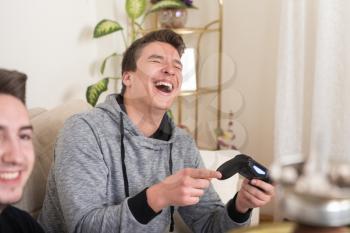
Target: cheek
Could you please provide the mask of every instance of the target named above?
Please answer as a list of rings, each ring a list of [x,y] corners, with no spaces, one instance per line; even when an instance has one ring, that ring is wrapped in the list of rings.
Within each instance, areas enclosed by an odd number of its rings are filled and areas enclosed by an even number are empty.
[[[147,77],[137,77],[134,83],[134,87],[136,87],[135,90],[135,94],[144,94],[150,87],[151,86],[149,81],[148,81]]]
[[[152,89],[154,85],[153,81],[152,76],[142,75],[143,76],[139,76],[135,77],[134,84],[140,92],[144,92],[145,91],[147,92]]]
[[[142,66],[138,68],[137,72],[138,76],[145,78],[149,78],[153,76],[158,72],[158,68],[156,67],[154,67],[146,65],[144,66]]]

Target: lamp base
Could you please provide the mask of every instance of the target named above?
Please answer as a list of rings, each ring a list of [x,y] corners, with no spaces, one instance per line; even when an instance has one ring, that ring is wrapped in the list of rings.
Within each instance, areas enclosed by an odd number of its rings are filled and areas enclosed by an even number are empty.
[[[284,213],[284,216],[288,219],[302,224],[315,226],[318,227],[332,227],[330,228],[346,226],[350,223],[350,199],[340,198],[339,199],[323,198],[295,192],[295,190],[286,188],[285,191],[284,196],[282,200],[281,207]]]

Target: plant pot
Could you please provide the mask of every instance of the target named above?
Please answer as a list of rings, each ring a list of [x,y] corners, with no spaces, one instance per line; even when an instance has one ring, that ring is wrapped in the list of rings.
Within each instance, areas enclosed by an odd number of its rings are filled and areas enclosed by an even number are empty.
[[[185,24],[187,19],[187,9],[185,8],[180,8],[176,9],[163,9],[159,11],[158,12],[158,21],[160,25],[160,27],[165,28],[180,28],[184,27]]]

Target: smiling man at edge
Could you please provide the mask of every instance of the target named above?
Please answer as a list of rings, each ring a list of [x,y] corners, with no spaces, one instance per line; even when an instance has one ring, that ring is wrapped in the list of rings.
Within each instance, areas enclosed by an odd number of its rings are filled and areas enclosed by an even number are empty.
[[[42,233],[44,232],[40,226],[28,213],[11,205],[20,200],[23,194],[23,190],[33,168],[34,160],[34,150],[32,142],[32,137],[33,131],[32,126],[29,120],[28,112],[25,106],[25,87],[27,76],[19,72],[0,69],[0,214],[0,233]]]
[[[76,115],[67,120],[58,140],[55,151],[55,160],[49,176],[46,195],[42,212],[38,220],[47,232],[77,232],[109,233],[116,232],[165,232],[174,228],[173,215],[176,210],[193,232],[221,232],[248,225],[252,208],[261,206],[270,201],[274,191],[273,185],[257,180],[252,180],[255,187],[245,182],[240,190],[227,205],[223,204],[211,185],[209,180],[221,177],[221,173],[205,169],[198,150],[192,138],[187,133],[175,126],[166,113],[180,92],[182,81],[182,65],[180,59],[185,47],[182,37],[170,30],[162,30],[152,32],[137,40],[126,50],[122,63],[123,90],[120,95],[114,94],[107,96],[106,100],[90,111]]]

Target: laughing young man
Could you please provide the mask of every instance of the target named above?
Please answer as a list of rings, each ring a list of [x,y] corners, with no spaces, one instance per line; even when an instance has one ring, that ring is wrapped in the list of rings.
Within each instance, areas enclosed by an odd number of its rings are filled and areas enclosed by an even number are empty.
[[[28,113],[24,104],[26,75],[15,71],[11,71],[0,69],[0,232],[13,233],[44,233],[39,224],[27,213],[10,205],[17,202],[21,199],[25,184],[32,170],[34,162],[34,151],[32,141],[32,127],[29,121]]]
[[[99,105],[90,112],[76,115],[69,119],[59,137],[55,151],[55,161],[49,176],[47,192],[42,212],[39,220],[47,232],[92,232],[97,233],[128,232],[164,232],[173,229],[173,213],[177,210],[189,227],[195,232],[224,232],[230,229],[248,225],[251,208],[264,205],[271,199],[274,189],[270,184],[255,180],[254,187],[245,182],[242,188],[227,205],[223,205],[210,183],[210,179],[222,177],[219,172],[204,169],[199,153],[192,138],[182,130],[176,127],[166,113],[179,93],[182,82],[182,65],[180,59],[185,46],[181,37],[170,30],[161,30],[147,34],[134,42],[125,52],[122,64],[123,90],[121,95],[110,94],[104,103]]]

